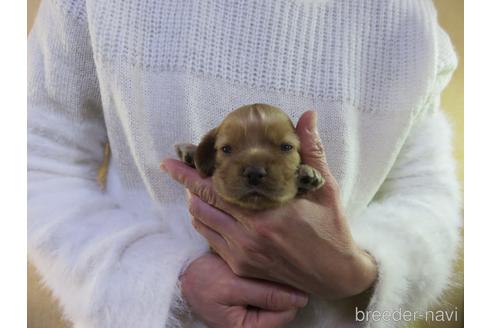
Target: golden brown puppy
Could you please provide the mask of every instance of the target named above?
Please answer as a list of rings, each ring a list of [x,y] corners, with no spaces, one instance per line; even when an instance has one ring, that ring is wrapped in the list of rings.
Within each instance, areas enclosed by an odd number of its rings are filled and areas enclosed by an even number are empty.
[[[221,124],[207,133],[197,146],[190,144],[180,144],[175,146],[179,158],[191,166],[197,169],[202,177],[212,176],[212,182],[217,194],[227,201],[249,209],[259,210],[276,207],[295,197],[297,193],[317,189],[323,185],[324,180],[319,172],[310,166],[301,164],[300,151],[300,143],[295,131],[295,127],[287,115],[281,109],[265,104],[254,104],[241,107],[228,114]]]

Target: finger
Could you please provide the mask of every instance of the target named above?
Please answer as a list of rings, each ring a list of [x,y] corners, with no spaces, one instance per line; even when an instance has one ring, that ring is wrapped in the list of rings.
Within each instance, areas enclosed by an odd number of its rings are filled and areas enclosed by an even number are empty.
[[[259,309],[252,309],[247,311],[246,316],[244,322],[244,327],[270,328],[277,328],[282,327],[286,324],[294,319],[297,313],[297,309],[293,309],[284,311],[270,311]]]
[[[212,248],[214,250],[222,257],[228,255],[227,250],[229,249],[228,244],[224,238],[218,233],[196,219],[192,219],[192,224],[197,232],[204,237]]]
[[[234,235],[237,235],[238,231],[238,227],[237,222],[234,218],[222,211],[212,206],[205,202],[196,195],[190,194],[189,199],[189,210],[192,216],[221,235],[225,238],[234,238]]]
[[[324,148],[317,129],[317,114],[313,111],[308,111],[302,114],[297,124],[296,131],[299,137],[301,144],[301,151],[300,151],[303,163],[311,166],[321,172],[325,178],[331,175],[326,160]]]
[[[235,291],[234,290],[235,301],[239,303],[236,305],[252,305],[267,310],[278,311],[282,311],[306,306],[308,299],[307,295],[301,292],[288,287],[260,280],[246,279],[241,279]]]
[[[331,172],[327,163],[324,149],[317,127],[317,114],[313,111],[304,112],[297,123],[296,132],[299,137],[301,145],[301,157],[303,163],[309,165],[318,170],[326,181],[326,182],[320,190],[325,189],[332,189],[336,185],[336,181]]]
[[[165,171],[175,180],[183,185],[193,193],[197,195],[206,202],[229,213],[233,214],[236,209],[231,205],[223,201],[216,193],[213,188],[211,179],[209,178],[204,179],[199,175],[198,171],[188,166],[184,163],[180,161],[172,159],[166,159],[161,162],[161,169]]]

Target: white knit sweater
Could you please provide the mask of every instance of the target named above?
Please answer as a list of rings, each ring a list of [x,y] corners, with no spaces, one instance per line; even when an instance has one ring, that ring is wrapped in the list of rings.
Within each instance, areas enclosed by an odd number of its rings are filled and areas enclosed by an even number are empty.
[[[173,143],[196,141],[208,130],[217,125],[228,112],[244,104],[260,102],[282,107],[295,122],[304,110],[316,110],[329,165],[340,186],[343,201],[355,240],[378,260],[379,276],[368,310],[420,310],[437,300],[450,280],[452,261],[459,242],[459,189],[455,177],[451,153],[449,125],[439,109],[439,96],[457,63],[449,38],[437,24],[435,10],[430,0],[148,0],[108,1],[86,0],[44,0],[28,42],[28,254],[59,301],[67,318],[78,327],[129,327],[200,326],[182,312],[186,309],[177,287],[179,273],[192,260],[207,250],[204,240],[193,231],[185,205],[183,189],[159,170],[160,159],[173,156]],[[344,321],[339,313],[345,302],[326,302],[314,299],[301,311],[290,327],[355,327],[354,320]],[[102,158],[104,143],[109,140],[112,152],[108,190],[101,192],[96,183],[97,170]],[[375,327],[396,327],[400,323],[380,321],[371,323]]]

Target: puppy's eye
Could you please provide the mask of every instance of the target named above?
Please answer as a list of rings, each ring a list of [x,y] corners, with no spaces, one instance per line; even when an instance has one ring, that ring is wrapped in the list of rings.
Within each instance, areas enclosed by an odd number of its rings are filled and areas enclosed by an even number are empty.
[[[230,145],[226,145],[221,148],[222,152],[228,154],[232,153],[232,147]]]
[[[286,152],[287,152],[293,149],[293,146],[289,144],[282,144],[280,147],[281,151]]]

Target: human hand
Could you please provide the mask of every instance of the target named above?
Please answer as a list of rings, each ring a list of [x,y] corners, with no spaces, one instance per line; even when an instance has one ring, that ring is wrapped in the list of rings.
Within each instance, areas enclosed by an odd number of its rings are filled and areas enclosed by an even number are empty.
[[[163,166],[172,177],[191,191],[189,209],[194,218],[193,223],[198,232],[206,238],[212,247],[227,263],[234,272],[240,276],[257,278],[280,282],[328,299],[338,299],[357,295],[368,289],[374,282],[377,276],[377,268],[371,256],[357,246],[352,238],[339,197],[338,186],[327,165],[321,141],[317,132],[315,112],[306,112],[300,119],[296,130],[301,142],[301,155],[303,162],[315,168],[322,174],[326,181],[323,187],[302,197],[298,197],[282,207],[261,212],[242,209],[225,202],[214,192],[210,179],[201,179],[197,172],[179,161],[167,160],[163,162]]]
[[[222,259],[213,254],[206,254],[191,263],[180,278],[183,296],[187,301],[193,313],[199,317],[208,327],[219,328],[240,327],[271,328],[280,327],[294,319],[298,309],[306,305],[308,300],[306,295],[290,288],[273,283],[243,278],[236,276]]]

